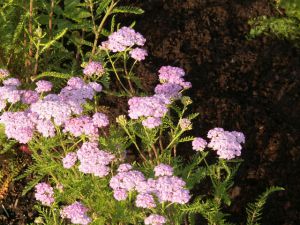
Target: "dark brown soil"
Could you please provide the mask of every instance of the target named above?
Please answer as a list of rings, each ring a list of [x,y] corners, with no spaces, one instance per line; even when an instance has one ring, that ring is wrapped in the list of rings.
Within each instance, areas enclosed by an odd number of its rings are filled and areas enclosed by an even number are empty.
[[[273,194],[270,198],[265,208],[262,221],[262,225],[295,225],[300,224],[300,141],[300,101],[299,97],[300,51],[292,47],[290,43],[265,37],[252,40],[245,38],[250,30],[246,20],[261,15],[276,15],[269,0],[135,0],[131,1],[143,8],[146,12],[143,16],[134,18],[138,21],[136,29],[147,38],[147,48],[149,52],[149,58],[138,69],[138,74],[145,78],[144,84],[147,90],[151,91],[157,81],[157,71],[160,66],[167,65],[180,66],[187,71],[187,79],[193,83],[193,87],[189,94],[194,100],[193,112],[200,112],[200,118],[194,125],[195,135],[205,136],[206,132],[213,127],[223,127],[228,130],[239,130],[245,133],[247,140],[242,156],[244,160],[238,174],[232,191],[233,203],[226,211],[231,214],[229,221],[239,224],[245,224],[246,213],[244,208],[248,202],[252,201],[269,186],[276,185],[284,187],[285,191]],[[31,194],[21,198],[20,193],[25,181],[20,181],[11,186],[7,197],[0,207],[0,225],[23,225],[27,221],[32,221],[33,215]],[[9,212],[9,218],[4,211],[3,206]],[[13,206],[18,198],[18,207]]]

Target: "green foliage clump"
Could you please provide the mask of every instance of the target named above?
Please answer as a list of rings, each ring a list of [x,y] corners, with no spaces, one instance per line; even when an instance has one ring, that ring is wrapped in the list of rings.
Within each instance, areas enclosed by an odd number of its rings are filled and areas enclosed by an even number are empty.
[[[251,26],[249,37],[254,38],[261,35],[269,35],[274,36],[280,39],[287,40],[289,41],[297,47],[300,47],[300,0],[279,0],[275,6],[280,13],[280,15],[275,17],[269,17],[263,16],[256,18],[250,20],[249,23]]]

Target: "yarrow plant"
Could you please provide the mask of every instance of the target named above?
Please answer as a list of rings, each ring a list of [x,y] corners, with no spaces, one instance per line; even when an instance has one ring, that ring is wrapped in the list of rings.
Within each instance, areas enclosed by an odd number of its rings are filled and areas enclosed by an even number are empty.
[[[214,128],[207,132],[207,138],[188,136],[193,128],[193,121],[199,114],[188,113],[192,100],[183,93],[193,85],[185,79],[185,71],[181,68],[169,65],[160,67],[157,76],[159,82],[152,92],[139,94],[142,89],[133,69],[135,64],[146,59],[148,53],[143,47],[147,39],[130,27],[121,27],[109,35],[98,48],[91,52],[92,56],[83,66],[82,76],[67,76],[65,82],[58,83],[56,79],[46,80],[45,75],[36,78],[44,78],[31,85],[25,85],[15,78],[10,77],[9,71],[0,68],[0,124],[4,126],[5,138],[17,145],[21,144],[29,149],[34,162],[20,178],[30,175],[34,178],[28,185],[24,192],[35,186],[35,196],[43,223],[48,225],[69,224],[123,224],[149,224],[153,225],[174,224],[195,224],[195,220],[201,216],[210,224],[227,224],[227,214],[222,212],[222,206],[231,204],[230,190],[233,185],[233,178],[240,163],[245,136],[240,131],[227,131],[222,128]],[[102,95],[109,93],[105,81],[108,77],[116,80],[115,89],[122,88],[121,92],[115,95],[128,97],[127,115],[118,115],[114,122],[101,108]],[[258,221],[256,207],[252,207],[247,213],[254,225]],[[107,12],[126,10],[123,8],[115,9],[114,1],[102,1],[107,3]],[[191,154],[179,155],[177,150],[182,148],[182,142],[186,142]],[[204,182],[209,189],[206,195],[197,195],[197,191]],[[207,160],[208,155],[216,156],[216,160]],[[93,13],[93,3],[87,5]],[[269,190],[266,196],[279,188]],[[62,74],[53,74],[58,78]],[[93,46],[97,46],[98,38]]]

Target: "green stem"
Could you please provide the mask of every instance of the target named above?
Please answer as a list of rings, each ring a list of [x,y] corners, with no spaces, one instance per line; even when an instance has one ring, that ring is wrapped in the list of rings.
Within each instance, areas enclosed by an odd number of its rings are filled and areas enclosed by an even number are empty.
[[[128,94],[130,95],[128,96],[132,96],[132,94],[130,92],[124,85],[120,79],[120,78],[116,69],[114,65],[114,63],[111,58],[107,50],[106,52],[107,54],[110,62],[112,66],[112,67],[117,79],[122,87],[127,93]]]
[[[122,127],[129,137],[130,139],[133,143],[140,154],[144,161],[147,161],[147,159],[142,152],[136,142],[134,138],[133,136],[132,138],[132,136],[128,130],[125,126],[122,126]]]
[[[118,1],[117,2],[113,2],[115,1],[113,0],[112,1],[103,18],[97,30],[95,30],[95,37],[93,46],[91,54],[89,61],[91,61],[93,57],[95,54],[99,37],[101,33],[105,23],[108,17],[111,13],[114,7],[117,5]],[[92,14],[93,16],[93,13]]]

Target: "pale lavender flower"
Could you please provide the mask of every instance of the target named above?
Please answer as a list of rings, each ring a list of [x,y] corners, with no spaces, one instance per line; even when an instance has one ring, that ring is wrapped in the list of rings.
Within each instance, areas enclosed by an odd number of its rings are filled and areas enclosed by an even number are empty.
[[[192,142],[192,149],[196,151],[203,151],[207,145],[207,141],[202,138],[198,137],[196,137]]]
[[[102,85],[96,82],[91,82],[87,84],[91,87],[92,87],[95,92],[101,92],[103,88],[102,89]]]
[[[55,127],[53,123],[49,120],[47,120],[39,119],[38,121],[37,119],[36,125],[36,129],[41,133],[43,137],[54,137],[55,135]]]
[[[132,169],[132,166],[130,164],[126,163],[122,164],[120,164],[117,170],[119,172],[126,172]]]
[[[169,99],[173,99],[175,100],[181,98],[182,94],[179,92],[183,89],[182,88],[180,85],[171,83],[165,83],[163,84],[158,84],[155,88],[155,94],[162,95]]]
[[[24,144],[29,142],[32,138],[34,134],[35,124],[30,118],[26,112],[4,112],[0,117],[0,123],[4,124],[5,126],[5,133],[8,138],[13,138],[17,140],[19,142]]]
[[[186,118],[183,118],[179,120],[179,125],[182,130],[188,130],[192,129],[192,124],[190,120]]]
[[[5,101],[5,100],[10,103],[14,104],[21,100],[21,97],[22,91],[16,89],[16,86],[12,86],[8,85],[10,86],[4,86],[0,87],[0,100]]]
[[[62,218],[65,218],[70,219],[73,224],[78,224],[85,225],[89,224],[92,220],[86,214],[88,210],[82,203],[76,201],[72,204],[63,208],[60,213]]]
[[[48,92],[51,91],[53,86],[51,82],[45,80],[41,80],[37,82],[36,83],[37,86],[35,90],[37,91],[36,92],[40,93],[44,92]]]
[[[50,206],[54,201],[54,192],[52,187],[48,184],[44,182],[40,183],[35,186],[36,191],[35,192],[35,198],[40,201],[43,205]]]
[[[148,118],[142,121],[142,125],[150,129],[152,129],[161,125],[162,123],[162,122],[161,118],[149,117]]]
[[[136,198],[136,201],[135,202],[137,207],[146,208],[152,208],[156,207],[155,201],[152,195],[151,194],[143,193],[142,194],[138,194]]]
[[[141,61],[145,59],[148,55],[147,51],[145,49],[139,48],[135,48],[133,49],[129,52],[129,53],[132,58],[138,61]]]
[[[105,72],[103,67],[101,63],[100,62],[92,61],[90,62],[86,65],[86,66],[83,71],[84,74],[89,77],[93,75],[95,75],[99,76],[103,74],[105,73],[103,72]]]
[[[59,100],[53,100],[45,98],[45,99],[37,101],[36,103],[31,104],[30,108],[32,112],[34,112],[38,114],[39,119],[48,120],[54,119],[55,124],[60,125],[61,125],[70,118],[72,114],[72,110],[70,105],[63,101]]]
[[[158,198],[159,201],[162,202],[168,201],[174,203],[185,204],[190,200],[191,196],[189,195],[189,191],[184,189],[185,183],[181,178],[174,176],[161,176],[163,177],[159,177],[156,181],[156,187],[154,192]]]
[[[184,80],[183,76],[185,76],[185,73],[183,69],[178,67],[166,66],[164,66],[160,68],[159,73],[159,78],[161,83],[170,83],[179,85],[185,89],[191,88],[191,83]]]
[[[15,78],[10,78],[5,80],[4,79],[3,84],[6,86],[13,86],[17,87],[21,85],[21,81],[20,83],[19,79]]]
[[[82,79],[79,77],[73,77],[69,79],[67,83],[68,86],[72,88],[78,89],[84,86],[85,84],[83,80],[84,79]]]
[[[208,145],[208,147],[209,147],[216,151],[219,156],[219,158],[223,159],[227,159],[229,160],[241,155],[241,150],[242,148],[241,143],[245,143],[245,138],[243,134],[244,133],[234,131],[232,132],[226,131],[225,132],[223,128],[215,128],[211,130],[210,130],[207,135],[211,140]]]
[[[102,177],[106,176],[109,172],[109,168],[106,166],[114,159],[114,155],[99,149],[96,143],[89,142],[85,142],[77,152],[77,156],[79,161],[80,161],[79,170],[80,171],[87,174],[94,174],[95,176]]]
[[[94,125],[98,127],[98,128],[105,127],[109,125],[109,121],[107,116],[105,114],[101,113],[95,113],[93,116],[92,123],[93,121]]]
[[[162,225],[166,223],[166,221],[165,217],[162,216],[157,214],[151,214],[149,217],[145,218],[144,223],[147,225]]]
[[[127,191],[131,191],[135,189],[138,184],[145,181],[145,178],[143,174],[139,171],[133,170],[129,170],[131,171],[124,172],[120,172],[111,178],[110,183],[110,187],[115,190],[118,189],[123,189]]]
[[[39,99],[39,95],[36,91],[28,90],[26,92],[25,90],[22,94],[22,96],[21,101],[25,104],[31,104],[37,102]]]
[[[134,119],[138,119],[138,118],[143,116],[148,117],[156,117],[158,118],[163,117],[168,110],[167,105],[168,104],[167,99],[165,99],[160,96],[153,96],[149,97],[134,97],[128,100],[129,108],[128,113],[130,118]]]
[[[150,178],[148,179],[137,183],[137,184],[135,189],[140,193],[155,193],[156,187],[156,180],[152,179],[154,178]]]
[[[126,190],[124,189],[116,189],[115,188],[114,193],[113,195],[116,200],[119,201],[125,200],[128,196],[128,194]]]
[[[128,27],[123,27],[118,30],[119,31],[114,32],[110,35],[109,36],[107,41],[103,42],[101,47],[105,49],[111,50],[113,52],[121,52],[125,50],[125,49],[134,45],[143,46],[146,40],[145,39],[141,34],[137,32],[133,29]]]
[[[155,176],[172,176],[173,174],[173,168],[171,166],[164,164],[160,163],[162,164],[157,165],[154,169],[155,173]]]
[[[76,137],[78,137],[82,135],[86,135],[92,138],[98,137],[98,129],[91,118],[87,116],[81,116],[79,117],[78,117],[66,120],[64,126],[64,132],[69,132]]]
[[[2,79],[8,77],[10,74],[8,70],[0,68],[0,79]]]
[[[77,160],[77,154],[73,152],[68,153],[65,157],[64,157],[62,161],[63,163],[63,167],[68,169],[74,166]]]

